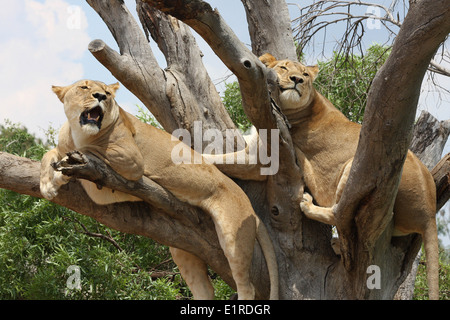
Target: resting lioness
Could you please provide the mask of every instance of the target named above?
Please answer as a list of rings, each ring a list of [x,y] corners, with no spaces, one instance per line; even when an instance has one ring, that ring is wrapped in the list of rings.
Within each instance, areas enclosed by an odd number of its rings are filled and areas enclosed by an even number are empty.
[[[255,239],[259,242],[265,256],[271,282],[270,299],[278,299],[278,272],[275,254],[271,240],[264,225],[255,214],[249,200],[243,191],[232,181],[211,164],[174,164],[171,159],[171,150],[181,141],[173,141],[171,135],[150,125],[145,124],[119,107],[114,98],[118,84],[106,85],[100,82],[88,80],[82,80],[65,87],[53,86],[53,90],[64,105],[64,109],[68,120],[60,130],[58,146],[45,154],[42,160],[40,184],[41,194],[49,200],[57,195],[59,187],[68,182],[70,178],[54,170],[50,164],[61,160],[67,152],[74,150],[95,155],[101,159],[120,175],[129,180],[139,180],[144,175],[164,187],[180,200],[200,208],[212,216],[220,243],[227,259],[236,285],[239,299],[254,299],[255,293],[249,275]],[[195,256],[182,250],[172,248],[172,254],[196,299],[214,299],[213,289],[208,279],[205,263]],[[92,200],[98,204],[107,204],[125,201],[142,201],[138,198],[106,188],[98,189],[94,183],[84,180],[79,180]]]
[[[357,147],[361,126],[350,121],[312,86],[319,70],[317,66],[305,66],[301,63],[288,60],[277,61],[272,55],[266,54],[259,58],[268,67],[274,69],[278,77],[280,107],[292,127],[290,131],[296,154],[300,163],[306,186],[313,196],[305,194],[301,203],[301,208],[307,217],[335,226],[333,207],[338,202],[346,182]],[[436,212],[436,193],[434,181],[429,171],[412,152],[408,152],[403,171],[394,207],[394,235],[399,236],[417,232],[422,235],[427,258],[427,273],[430,299],[438,299],[438,242],[435,216]],[[245,179],[246,171],[245,166],[235,165],[232,170],[225,165],[220,169],[231,176]],[[313,197],[319,206],[315,206],[312,201]]]

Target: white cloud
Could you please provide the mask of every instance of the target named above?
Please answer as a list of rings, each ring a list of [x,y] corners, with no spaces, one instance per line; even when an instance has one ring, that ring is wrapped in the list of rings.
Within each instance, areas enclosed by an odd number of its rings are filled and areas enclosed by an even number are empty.
[[[30,0],[10,2],[15,4],[3,7],[0,16],[0,27],[4,30],[0,34],[0,98],[0,124],[6,118],[24,125],[31,131],[42,136],[40,128],[47,129],[50,123],[57,127],[65,121],[63,107],[51,90],[51,84],[67,84],[83,77],[83,66],[80,60],[86,51],[90,39],[87,33],[87,18],[81,7],[71,5],[64,0],[48,0],[41,2]],[[3,28],[7,26],[8,33]]]

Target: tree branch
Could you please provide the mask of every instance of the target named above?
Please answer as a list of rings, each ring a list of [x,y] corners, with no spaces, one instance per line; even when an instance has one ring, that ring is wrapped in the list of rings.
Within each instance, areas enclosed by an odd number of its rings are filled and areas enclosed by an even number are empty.
[[[280,60],[284,59],[297,60],[297,54],[293,39],[290,19],[286,19],[289,15],[288,8],[285,0],[272,0],[268,1],[252,0],[242,0],[246,12],[252,46],[252,50],[255,55],[260,56],[266,53],[271,53]]]
[[[106,68],[134,94],[139,98],[167,131],[172,133],[175,129],[184,128],[189,130],[193,137],[194,121],[201,121],[203,130],[214,128],[224,131],[234,126],[222,103],[220,98],[201,61],[201,54],[196,45],[193,37],[187,28],[174,19],[161,13],[145,11],[139,4],[141,20],[146,22],[145,26],[149,28],[152,23],[152,36],[162,32],[167,43],[164,52],[169,64],[167,70],[162,70],[158,64],[151,50],[146,37],[123,2],[119,0],[87,0],[90,5],[101,17],[112,33],[120,49],[120,54],[111,49],[102,40],[95,40],[90,43],[89,50]],[[159,45],[163,46],[160,38]]]
[[[300,11],[300,16],[292,21],[298,25],[294,29],[295,37],[299,43],[299,47],[303,50],[311,41],[318,32],[339,22],[344,22],[348,23],[346,32],[339,43],[341,47],[338,51],[343,50],[342,43],[347,42],[348,46],[346,50],[348,53],[352,47],[358,46],[360,42],[346,41],[350,33],[347,31],[353,31],[353,38],[359,27],[364,26],[360,23],[365,20],[379,20],[392,36],[396,36],[398,32],[393,30],[388,26],[391,25],[400,28],[403,23],[397,15],[397,19],[394,18],[394,13],[395,1],[389,7],[373,2],[350,1],[338,0],[322,0],[317,1],[310,5],[303,7],[298,6]],[[384,13],[379,16],[369,13],[362,15],[351,13],[350,8],[356,6],[381,9]],[[429,71],[450,77],[450,70],[432,59],[430,63]],[[336,17],[332,19],[323,20],[325,16]],[[335,11],[335,9],[342,9],[347,8],[347,11]]]
[[[114,51],[101,40],[95,40],[89,44],[89,49],[96,59],[101,63],[120,81],[134,94],[139,98],[167,131],[171,132],[179,127],[173,116],[165,110],[170,110],[170,102],[165,93],[166,89],[166,85],[165,81],[166,77],[165,73],[159,66],[149,46],[146,38],[131,14],[126,7],[123,1],[117,0],[108,1],[102,0],[86,0],[89,4],[100,16],[106,24],[113,35],[120,49],[120,54]]]
[[[103,234],[101,233],[97,233],[89,231],[87,227],[77,219],[75,218],[73,218],[74,221],[81,226],[84,231],[82,233],[88,236],[102,239],[106,241],[111,243],[119,252],[122,252],[123,250],[118,243],[114,240],[110,234],[108,235]],[[76,226],[75,229],[77,229]]]
[[[450,134],[450,120],[443,121],[439,121],[428,112],[423,110],[414,126],[413,135],[413,139],[411,143],[410,148],[426,166],[431,171],[441,159],[444,148]]]

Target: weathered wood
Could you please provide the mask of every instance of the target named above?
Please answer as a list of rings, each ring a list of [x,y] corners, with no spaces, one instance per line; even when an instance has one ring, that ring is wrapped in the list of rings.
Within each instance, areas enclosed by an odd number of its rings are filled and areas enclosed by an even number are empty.
[[[51,201],[84,215],[90,216],[105,225],[119,231],[148,237],[168,246],[178,247],[195,253],[205,261],[233,287],[234,283],[228,265],[218,240],[212,219],[201,210],[180,201],[169,192],[153,181],[146,178],[136,182],[126,180],[97,158],[91,155],[83,155],[81,163],[77,164],[76,152],[69,160],[59,163],[56,167],[66,174],[91,180],[101,186],[109,187],[116,190],[135,194],[148,202],[135,202],[117,203],[113,205],[98,205],[92,202],[78,182],[74,180],[60,189],[57,197]],[[42,198],[39,185],[40,169],[40,162],[0,152],[0,188],[5,188],[19,193]]]
[[[106,24],[114,37],[119,47],[120,53],[116,52],[100,40],[95,40],[89,45],[89,49],[96,59],[103,65],[133,93],[139,98],[152,113],[166,130],[171,132],[179,127],[174,118],[164,110],[170,110],[170,102],[165,92],[166,88],[165,81],[161,81],[165,76],[165,72],[159,66],[145,36],[131,14],[128,10],[123,1],[110,1],[88,0],[88,4],[97,12]]]
[[[172,132],[177,129],[182,128],[187,129],[194,137],[194,122],[199,121],[203,132],[211,128],[217,129],[224,132],[235,127],[223,105],[220,97],[202,62],[202,55],[188,27],[181,22],[158,11],[141,2],[136,3],[142,21],[163,52],[167,61],[167,67],[164,71],[158,64],[148,43],[148,39],[122,1],[88,0],[89,4],[101,17],[111,31],[120,49],[120,54],[110,48],[100,40],[95,40],[89,44],[89,49],[96,59],[101,63],[134,94],[142,101],[167,132]],[[238,134],[236,142],[243,144],[243,138]],[[224,146],[228,145],[225,138]]]
[[[178,1],[168,0],[164,1],[140,0],[156,8],[181,20],[187,24],[203,37],[203,38],[222,61],[237,77],[240,87],[243,105],[245,112],[256,128],[272,129],[276,128],[271,112],[271,107],[266,83],[269,76],[274,77],[273,73],[266,69],[264,65],[247,48],[238,38],[231,29],[225,22],[217,10],[213,10],[209,4],[201,0]]]
[[[428,112],[426,111],[422,111],[420,116],[414,126],[413,134],[413,138],[409,149],[414,152],[427,167],[431,171],[441,158],[443,149],[447,141],[450,134],[450,120],[443,121],[439,121]]]

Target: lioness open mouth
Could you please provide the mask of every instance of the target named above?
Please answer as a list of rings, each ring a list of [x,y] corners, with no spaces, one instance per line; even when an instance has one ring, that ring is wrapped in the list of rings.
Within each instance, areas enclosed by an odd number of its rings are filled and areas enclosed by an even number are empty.
[[[82,126],[88,124],[95,124],[100,130],[103,117],[104,116],[102,108],[99,105],[95,107],[87,110],[83,112],[80,116],[80,125]]]

